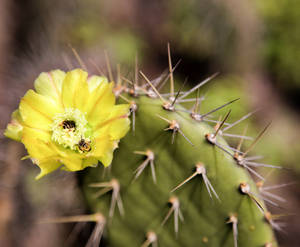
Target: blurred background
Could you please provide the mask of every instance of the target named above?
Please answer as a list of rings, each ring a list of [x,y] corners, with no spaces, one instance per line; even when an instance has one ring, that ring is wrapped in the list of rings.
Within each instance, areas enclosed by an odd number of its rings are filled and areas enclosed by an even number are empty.
[[[19,161],[26,153],[22,145],[4,138],[2,133],[9,121],[11,112],[17,107],[20,99],[28,89],[33,87],[33,81],[40,72],[57,68],[66,69],[79,66],[71,51],[70,45],[76,49],[91,72],[97,72],[96,64],[105,71],[104,49],[108,51],[112,64],[120,64],[123,75],[131,78],[136,55],[140,66],[150,78],[158,77],[168,67],[167,54],[167,42],[171,44],[173,64],[182,59],[176,71],[175,81],[179,84],[187,78],[191,87],[216,72],[221,72],[211,83],[200,91],[207,98],[202,108],[204,112],[239,97],[240,101],[232,105],[231,123],[255,109],[259,109],[251,119],[246,121],[249,125],[248,134],[254,136],[271,120],[272,125],[256,148],[255,152],[264,156],[264,162],[288,168],[276,171],[266,180],[268,184],[296,183],[274,192],[279,195],[284,195],[286,202],[282,203],[280,208],[271,208],[272,212],[284,215],[279,219],[285,223],[284,232],[276,233],[281,246],[299,246],[300,224],[300,189],[297,183],[300,179],[300,133],[299,128],[300,106],[300,0],[187,0],[183,1],[177,0],[103,0],[66,1],[54,0],[0,0],[0,7],[0,164],[0,246],[42,246],[46,247],[59,246],[84,246],[94,225],[88,225],[75,236],[71,234],[74,224],[38,224],[44,218],[87,213],[74,175],[59,171],[39,181],[33,180],[39,170],[28,161]],[[241,135],[245,122],[234,129],[233,133]],[[236,145],[237,140],[227,139],[232,145]],[[261,173],[267,176],[268,172],[261,169]]]

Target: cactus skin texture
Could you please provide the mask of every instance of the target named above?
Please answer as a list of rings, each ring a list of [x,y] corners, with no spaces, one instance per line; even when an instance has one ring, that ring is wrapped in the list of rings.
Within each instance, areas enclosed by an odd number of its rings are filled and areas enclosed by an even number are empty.
[[[183,111],[180,105],[175,104],[175,111],[164,110],[161,99],[144,96],[133,97],[122,94],[128,99],[135,102],[137,107],[135,114],[135,131],[131,131],[127,136],[120,141],[119,148],[115,151],[113,163],[109,168],[98,167],[89,169],[82,173],[83,191],[89,206],[94,213],[98,212],[105,216],[106,222],[103,237],[108,246],[143,246],[149,246],[180,247],[184,246],[237,247],[252,247],[277,246],[272,228],[266,216],[267,212],[254,182],[247,170],[237,164],[236,160],[230,155],[206,139],[206,134],[215,133],[215,129],[203,121],[197,121],[188,113]],[[206,169],[206,177],[213,187],[208,191],[203,174],[195,174],[195,169],[197,164]],[[110,191],[100,191],[104,188],[96,188],[98,183],[106,188],[105,182],[115,181],[118,186]],[[176,120],[180,131],[174,132],[167,120]],[[145,161],[146,165],[136,180],[134,171]],[[224,147],[228,145],[222,137],[217,134],[217,142]],[[147,151],[153,151],[154,157],[143,155],[135,151]],[[196,175],[177,189],[171,192],[175,187],[192,175]],[[156,179],[155,183],[151,169],[151,158],[153,158]],[[123,203],[124,213],[120,204],[120,197]],[[117,198],[115,206],[112,198]],[[99,190],[102,195],[97,197]],[[172,144],[172,135],[174,139]]]

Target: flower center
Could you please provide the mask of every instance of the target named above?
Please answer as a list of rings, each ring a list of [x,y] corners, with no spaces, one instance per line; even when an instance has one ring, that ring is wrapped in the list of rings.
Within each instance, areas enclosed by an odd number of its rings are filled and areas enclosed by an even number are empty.
[[[51,127],[52,133],[52,139],[59,144],[66,148],[69,148],[73,150],[77,150],[80,152],[87,152],[91,150],[91,143],[89,133],[89,126],[84,114],[77,109],[71,108],[67,108],[64,113],[59,113],[54,116],[53,122]]]

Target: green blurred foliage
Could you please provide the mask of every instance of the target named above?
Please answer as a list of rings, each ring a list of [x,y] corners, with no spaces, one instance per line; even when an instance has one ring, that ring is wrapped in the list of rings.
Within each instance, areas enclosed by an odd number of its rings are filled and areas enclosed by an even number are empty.
[[[79,1],[74,7],[69,7],[70,4],[65,4],[73,17],[68,19],[63,25],[57,25],[59,39],[65,43],[70,43],[79,49],[86,49],[101,48],[110,50],[114,55],[115,61],[122,63],[131,63],[133,55],[137,53],[142,57],[147,57],[147,64],[152,55],[165,49],[165,44],[170,40],[174,51],[185,57],[191,57],[196,60],[205,62],[216,67],[213,68],[231,73],[238,67],[249,69],[249,65],[255,57],[250,56],[256,52],[263,60],[263,66],[279,88],[285,89],[296,88],[300,89],[300,71],[297,64],[300,57],[299,45],[300,41],[300,2],[296,0],[285,0],[245,1],[241,2],[237,0],[221,1],[192,0],[182,1],[178,0],[162,1],[129,1],[125,3],[119,0],[111,1],[98,1],[88,0],[83,2]],[[34,1],[40,15],[47,16],[49,5],[47,1],[42,3]],[[255,39],[259,35],[261,40]],[[263,34],[260,33],[263,26]],[[259,60],[253,62],[259,64]],[[234,11],[235,7],[239,11]]]
[[[95,47],[110,50],[114,55],[115,60],[122,63],[131,62],[134,54],[138,53],[141,58],[147,57],[146,63],[152,63],[153,55],[158,54],[165,50],[167,42],[171,43],[174,52],[182,55],[186,57],[192,57],[199,61],[203,61],[216,69],[224,71],[231,71],[237,67],[237,61],[239,56],[237,48],[241,41],[240,30],[233,15],[228,4],[216,1],[204,1],[188,0],[183,2],[178,0],[145,2],[138,3],[134,1],[128,1],[127,8],[119,0],[111,2],[105,1],[97,2],[89,0],[82,3],[78,3],[78,7],[76,11],[76,18],[69,23],[68,32],[64,27],[60,32],[62,39],[69,42],[78,48],[84,48],[90,50]]]
[[[169,15],[165,24],[169,35],[176,45],[176,49],[184,50],[186,53],[195,54],[200,57],[222,55],[219,59],[225,59],[226,52],[230,56],[230,54],[234,48],[233,40],[234,26],[226,9],[223,5],[214,1],[202,1],[192,0],[184,1],[172,0],[170,3]]]
[[[300,59],[300,51],[299,47],[300,41],[300,1],[296,0],[267,0],[263,1],[256,1],[259,13],[261,14],[263,23],[265,27],[263,40],[264,44],[263,49],[263,57],[269,73],[271,74],[278,87],[285,89],[294,88],[300,89],[300,72],[298,63]]]
[[[140,36],[136,35],[132,29],[127,24],[129,23],[120,23],[114,24],[114,18],[110,16],[109,4],[98,1],[97,2],[88,0],[83,3],[78,3],[78,8],[76,12],[76,18],[73,18],[69,24],[69,28],[66,32],[66,28],[61,30],[62,40],[69,42],[77,49],[88,50],[97,50],[101,47],[106,50],[110,50],[110,55],[119,63],[124,64],[128,64],[132,63],[134,55],[138,53],[141,54],[144,47],[144,43]]]

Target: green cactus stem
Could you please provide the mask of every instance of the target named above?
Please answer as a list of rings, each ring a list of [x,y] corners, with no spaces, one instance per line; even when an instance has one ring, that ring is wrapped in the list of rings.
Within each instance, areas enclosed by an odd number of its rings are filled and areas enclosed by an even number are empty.
[[[249,170],[240,164],[237,154],[244,155],[240,150],[233,151],[222,137],[221,130],[229,116],[229,114],[213,128],[207,123],[206,118],[196,112],[190,113],[177,102],[174,103],[175,93],[171,94],[171,100],[157,97],[158,92],[151,83],[151,87],[135,88],[133,95],[122,93],[121,98],[131,102],[134,128],[119,144],[119,148],[115,151],[113,163],[110,167],[106,168],[99,167],[86,170],[82,175],[83,191],[89,206],[93,212],[105,215],[107,223],[103,235],[108,245],[113,247],[124,246],[151,246],[180,247],[184,246],[237,247],[250,247],[277,246],[272,227],[275,223],[271,219],[254,181],[249,174]],[[146,90],[148,95],[144,95]]]

